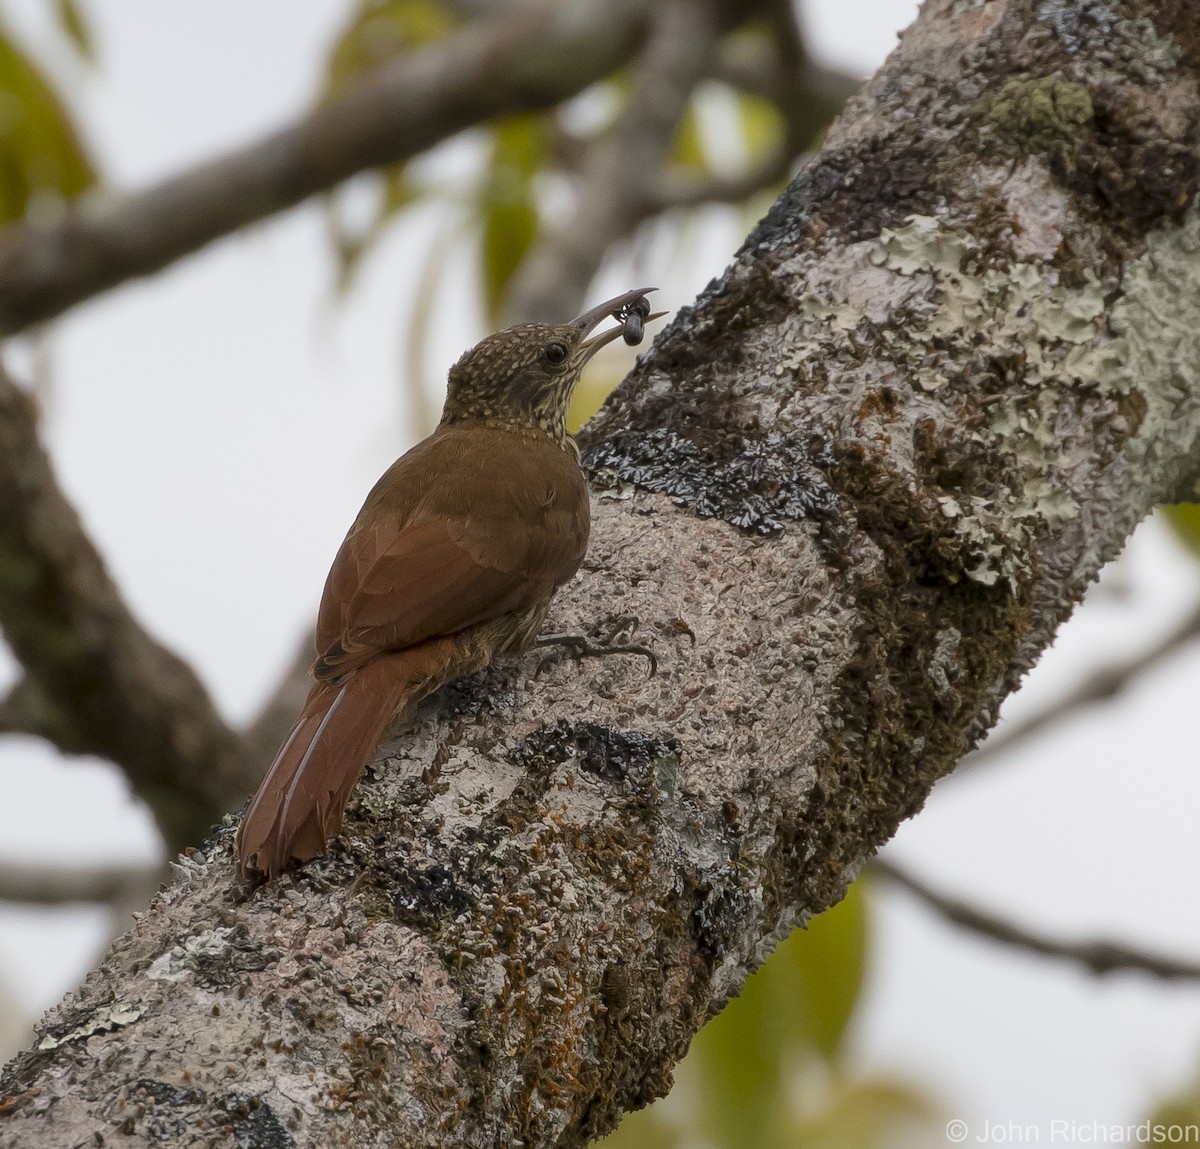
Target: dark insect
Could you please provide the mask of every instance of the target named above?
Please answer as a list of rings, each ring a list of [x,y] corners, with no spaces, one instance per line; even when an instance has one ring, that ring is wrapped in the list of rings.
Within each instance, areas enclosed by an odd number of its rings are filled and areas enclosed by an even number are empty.
[[[644,296],[635,300],[614,312],[614,318],[623,322],[623,338],[625,343],[630,346],[635,346],[641,343],[644,333],[644,321],[650,310],[650,303]]]

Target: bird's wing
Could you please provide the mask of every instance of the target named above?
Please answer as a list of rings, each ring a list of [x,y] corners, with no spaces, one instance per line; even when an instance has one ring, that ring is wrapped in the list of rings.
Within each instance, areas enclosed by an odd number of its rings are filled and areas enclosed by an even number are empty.
[[[534,520],[499,522],[483,518],[428,517],[397,528],[396,521],[374,516],[352,530],[335,560],[326,585],[318,625],[318,677],[333,677],[347,672],[383,650],[397,650],[535,605],[577,569],[586,540],[567,508],[541,507]]]

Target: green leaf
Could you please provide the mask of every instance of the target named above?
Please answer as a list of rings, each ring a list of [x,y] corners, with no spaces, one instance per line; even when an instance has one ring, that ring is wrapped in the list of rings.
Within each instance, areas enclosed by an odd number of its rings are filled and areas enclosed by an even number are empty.
[[[675,130],[669,157],[671,163],[688,171],[701,174],[708,174],[710,170],[707,151],[705,147],[700,117],[693,97],[689,103]]]
[[[782,1136],[778,1126],[786,1106],[784,1067],[788,1053],[832,1059],[839,1054],[845,1030],[861,992],[866,954],[865,906],[859,886],[852,886],[843,902],[782,942],[764,966],[746,982],[740,995],[697,1035],[690,1054],[701,1077],[709,1139],[722,1146],[772,1144]]]
[[[781,948],[788,967],[786,976],[794,977],[796,995],[793,1019],[799,1033],[826,1059],[840,1055],[843,1038],[861,995],[866,967],[867,941],[867,913],[861,883],[850,887],[844,900],[818,917],[807,930],[795,932]]]
[[[4,29],[0,27],[0,224],[23,219],[32,202],[41,197],[67,199],[74,197],[96,182],[96,171],[65,106],[43,73],[21,50]]]
[[[1171,1127],[1178,1127],[1183,1129],[1200,1124],[1200,1083],[1194,1080],[1185,1085],[1178,1091],[1158,1102],[1147,1118],[1152,1129],[1159,1126],[1168,1131]]]
[[[737,112],[747,158],[752,163],[761,161],[772,155],[782,146],[785,135],[785,128],[782,115],[776,105],[761,97],[743,92],[736,92]]]
[[[484,208],[481,253],[485,308],[490,322],[494,327],[500,319],[508,284],[529,249],[538,230],[538,214],[530,198],[517,200],[493,201]]]
[[[374,69],[407,52],[443,38],[457,28],[460,22],[447,8],[433,0],[366,0],[360,3],[354,16],[334,41],[327,64],[322,95],[327,99],[345,89]]]
[[[481,248],[482,278],[485,308],[490,321],[498,322],[510,280],[537,236],[540,221],[535,195],[535,177],[550,160],[550,121],[544,114],[524,114],[503,119],[493,129],[491,155],[477,199],[482,235]]]
[[[461,22],[447,7],[434,0],[360,0],[352,18],[334,40],[326,65],[320,99],[326,102],[364,78],[368,73],[398,57],[451,34]],[[327,223],[339,270],[338,287],[340,293],[347,291],[361,262],[393,219],[422,197],[422,191],[410,182],[404,163],[382,168],[383,190],[374,215],[359,229],[349,229],[338,210],[337,192],[326,198]]]
[[[628,1113],[611,1135],[596,1142],[598,1149],[675,1149],[683,1143],[680,1133],[665,1121],[656,1106]]]
[[[490,177],[494,188],[507,181],[529,181],[547,162],[550,138],[549,122],[543,114],[531,113],[512,116],[498,122],[494,130]]]
[[[1177,538],[1193,555],[1200,556],[1200,503],[1177,503],[1160,507],[1165,520],[1172,528]]]
[[[942,1139],[938,1109],[932,1101],[911,1085],[887,1080],[843,1081],[835,1079],[822,1090],[824,1105],[810,1107],[790,1106],[780,1143],[789,1146],[803,1146],[807,1149],[879,1149],[897,1144],[939,1144]]]
[[[55,11],[61,29],[82,57],[89,62],[95,62],[95,49],[90,30],[81,10],[75,0],[55,0]]]
[[[781,1061],[786,1027],[773,1007],[770,977],[764,978],[765,967],[747,981],[739,998],[730,1004],[694,1038],[689,1054],[701,1083],[704,1137],[719,1146],[764,1145],[774,1138],[773,1134],[781,1116],[784,1099]]]
[[[385,217],[392,215],[412,205],[419,198],[419,193],[408,180],[406,166],[402,163],[396,163],[382,170],[384,181],[384,191],[380,214]]]

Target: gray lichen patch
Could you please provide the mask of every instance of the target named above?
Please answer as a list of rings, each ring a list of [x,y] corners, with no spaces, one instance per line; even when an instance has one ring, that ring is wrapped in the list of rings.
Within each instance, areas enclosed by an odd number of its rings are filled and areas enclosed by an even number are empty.
[[[36,1046],[39,1051],[50,1050],[68,1042],[84,1039],[100,1033],[107,1032],[133,1024],[146,1013],[146,1005],[136,1000],[119,1000],[90,1012],[84,1021],[69,1028],[61,1025],[46,1027]]]
[[[1196,79],[1178,72],[1185,50],[1158,5],[1148,6],[1145,16],[1130,13],[1130,7],[1102,0],[1065,3],[1049,0],[1036,8],[1035,34],[1024,39],[1029,71],[979,95],[972,110],[979,154],[1011,157],[1044,155],[1059,183],[1126,230],[1144,231],[1166,216],[1178,216],[1200,188],[1200,169],[1196,162]],[[1035,37],[1040,28],[1051,29],[1052,36]],[[1030,46],[1039,42],[1044,48],[1030,52]]]
[[[1109,43],[1123,18],[1117,4],[1110,0],[1040,0],[1034,10],[1036,18],[1053,30],[1056,37],[1069,53],[1077,54],[1090,42],[1099,41]]]
[[[197,985],[216,986],[228,984],[241,973],[264,969],[280,956],[278,951],[263,947],[251,941],[245,926],[239,925],[206,929],[182,939],[154,959],[147,970],[147,976],[150,980],[175,982],[192,979]]]
[[[872,240],[836,246],[822,251],[815,261],[810,254],[790,267],[787,261],[779,267],[779,274],[794,273],[802,277],[806,288],[798,301],[798,318],[802,320],[829,320],[835,330],[850,333],[864,317],[873,324],[884,325],[903,310],[920,302],[925,294],[924,285],[891,274],[872,259],[877,241]],[[778,373],[799,367],[799,357],[808,348],[803,325],[798,323],[786,333],[789,352]]]
[[[1049,263],[1059,255],[1065,236],[1073,224],[1069,196],[1054,183],[1045,164],[1034,158],[1030,158],[1014,167],[1007,166],[980,172],[980,178],[997,189],[1010,224],[1008,240],[1012,257],[1021,262]]]
[[[1053,364],[1064,345],[1090,342],[1095,337],[1104,307],[1104,290],[1094,274],[1084,271],[1081,283],[1065,286],[1053,266],[1019,261],[1002,268],[983,267],[976,257],[982,245],[974,236],[932,217],[913,216],[901,229],[883,229],[871,260],[906,277],[929,271],[936,289],[926,295],[924,305],[914,309],[922,329],[939,340],[956,340],[965,347],[965,333],[984,322],[997,342],[1019,345],[1027,362]]]
[[[1151,488],[1156,499],[1170,499],[1180,483],[1194,471],[1195,446],[1200,439],[1200,317],[1196,301],[1200,296],[1200,207],[1194,206],[1181,226],[1164,226],[1148,236],[1145,251],[1126,268],[1120,297],[1112,304],[1107,336],[1073,349],[1066,366],[1077,377],[1091,379],[1107,395],[1127,398],[1128,416],[1122,416],[1131,432],[1123,442],[1119,471],[1108,480],[1115,486],[1132,481]],[[1102,545],[1108,548],[1133,525],[1129,513],[1116,518]],[[1193,444],[1190,451],[1179,452],[1170,447],[1171,442]]]
[[[896,229],[884,228],[871,256],[872,261],[904,276],[912,276],[921,270],[955,274],[961,271],[964,261],[975,245],[972,239],[943,226],[936,217],[915,215],[910,217],[905,226]]]
[[[962,639],[961,633],[955,627],[948,627],[937,634],[934,654],[927,669],[927,674],[933,682],[939,697],[948,697],[952,691],[952,681],[958,674],[958,649]]]
[[[972,434],[993,456],[1010,458],[1014,481],[989,495],[975,494],[955,503],[946,518],[979,559],[967,576],[990,586],[1000,577],[1013,587],[1028,570],[1028,555],[1039,538],[1059,529],[1078,513],[1078,497],[1065,474],[1060,425],[1087,390],[1105,395],[1116,383],[1079,368],[1083,350],[1102,341],[1100,321],[1105,312],[1105,288],[1088,272],[1081,283],[1067,288],[1053,269],[1035,263],[1015,263],[1005,269],[980,267],[974,259],[977,241],[929,217],[915,217],[904,228],[883,231],[874,259],[903,276],[930,275],[934,286],[923,309],[908,318],[917,333],[937,341],[941,356],[915,373],[918,386],[936,391],[923,372],[942,374],[942,384],[977,382],[988,361],[1020,364],[989,403],[987,419]],[[987,330],[992,347],[981,361],[979,343],[964,333]]]
[[[204,930],[187,938],[154,960],[147,972],[152,980],[178,981],[216,962],[221,962],[228,956],[231,949],[231,938],[235,931],[231,926]]]
[[[1177,66],[1184,52],[1183,46],[1170,29],[1169,15],[1165,21],[1163,9],[1171,6],[1154,3],[1141,5],[1142,15],[1137,12],[1139,5],[1123,5],[1116,0],[1041,0],[1034,9],[1037,20],[1053,31],[1055,37],[1070,56],[1086,58],[1088,70],[1099,71],[1101,65],[1136,71],[1137,79],[1150,84]],[[1162,21],[1162,31],[1156,21]]]

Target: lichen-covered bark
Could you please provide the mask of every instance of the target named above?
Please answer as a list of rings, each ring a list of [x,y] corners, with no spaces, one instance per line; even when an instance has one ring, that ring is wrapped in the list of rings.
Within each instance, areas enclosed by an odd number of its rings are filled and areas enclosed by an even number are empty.
[[[1200,217],[1197,213],[1200,29],[1191,6],[1045,0],[927,0],[919,23],[716,283],[676,319],[585,436],[597,499],[590,561],[555,606],[555,626],[588,630],[630,614],[660,658],[657,678],[636,658],[578,665],[533,655],[441,692],[385,750],[330,857],[256,893],[236,886],[224,826],[78,992],[47,1018],[37,1045],[13,1063],[0,1084],[0,1144],[27,1147],[111,1143],[134,1145],[579,1145],[668,1087],[672,1062],[782,933],[838,899],[857,870],[990,722],[998,704],[1139,517],[1193,476],[1200,403]]]

